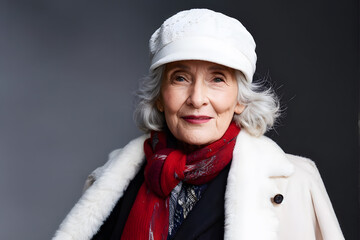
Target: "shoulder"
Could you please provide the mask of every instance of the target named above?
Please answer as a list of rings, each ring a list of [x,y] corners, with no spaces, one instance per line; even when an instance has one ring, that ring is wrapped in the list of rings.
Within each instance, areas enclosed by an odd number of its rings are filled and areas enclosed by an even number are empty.
[[[314,161],[308,158],[291,154],[286,154],[287,159],[294,165],[294,177],[298,178],[302,178],[304,180],[317,182],[321,180],[321,177],[318,169]]]
[[[306,198],[311,204],[316,205],[316,201],[323,202],[324,200],[327,204],[331,205],[327,193],[325,186],[318,169],[315,163],[311,159],[290,154],[286,154],[288,160],[292,163],[294,167],[294,171],[292,175],[288,177],[288,193],[294,193],[297,197],[301,196],[300,200],[301,198],[304,202]]]
[[[308,158],[291,154],[286,153],[286,156],[289,161],[300,171],[302,171],[305,173],[312,174],[316,174],[318,171],[316,165],[314,161]]]

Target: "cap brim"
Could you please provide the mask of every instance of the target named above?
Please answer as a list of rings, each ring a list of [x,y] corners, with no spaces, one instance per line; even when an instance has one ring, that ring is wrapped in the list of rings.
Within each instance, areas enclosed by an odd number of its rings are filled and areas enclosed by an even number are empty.
[[[252,82],[252,78],[255,71],[255,68],[247,57],[237,49],[229,44],[226,44],[222,41],[212,38],[189,37],[189,38],[174,41],[166,45],[155,54],[151,62],[150,71],[151,71],[162,65],[172,62],[184,60],[200,60],[212,62],[232,68],[241,71],[245,76],[248,82]]]

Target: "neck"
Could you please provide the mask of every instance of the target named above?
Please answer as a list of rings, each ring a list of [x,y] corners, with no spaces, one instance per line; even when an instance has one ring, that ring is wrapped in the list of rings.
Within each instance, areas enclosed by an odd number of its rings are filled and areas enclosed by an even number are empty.
[[[193,152],[204,147],[204,145],[194,145],[188,144],[184,142],[177,140],[177,145],[178,149],[182,151],[183,153],[188,154]]]

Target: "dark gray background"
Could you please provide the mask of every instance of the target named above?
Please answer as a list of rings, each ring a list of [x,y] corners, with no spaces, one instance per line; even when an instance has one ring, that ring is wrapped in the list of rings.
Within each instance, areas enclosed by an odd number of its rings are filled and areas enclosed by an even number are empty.
[[[219,11],[239,19],[253,35],[257,43],[258,63],[256,79],[268,76],[281,98],[285,112],[275,131],[268,134],[288,152],[312,158],[318,166],[334,206],[346,239],[359,239],[358,173],[359,169],[358,141],[359,19],[359,2],[354,0],[343,1],[331,0],[281,1],[258,0],[238,1],[189,0],[177,1],[131,1],[7,0],[0,2],[0,225],[0,239],[50,239],[62,220],[80,196],[85,177],[94,169],[106,161],[108,152],[123,145],[140,134],[132,120],[133,93],[137,88],[139,79],[146,75],[148,67],[148,55],[147,42],[153,31],[168,17],[180,10],[196,7],[205,7]]]

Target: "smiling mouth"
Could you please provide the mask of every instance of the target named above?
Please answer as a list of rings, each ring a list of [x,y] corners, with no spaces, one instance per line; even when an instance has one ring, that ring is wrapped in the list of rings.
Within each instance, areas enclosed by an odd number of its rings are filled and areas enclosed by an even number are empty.
[[[213,117],[205,116],[201,116],[190,115],[182,117],[186,122],[194,124],[198,124],[205,123],[211,120],[212,118]]]

